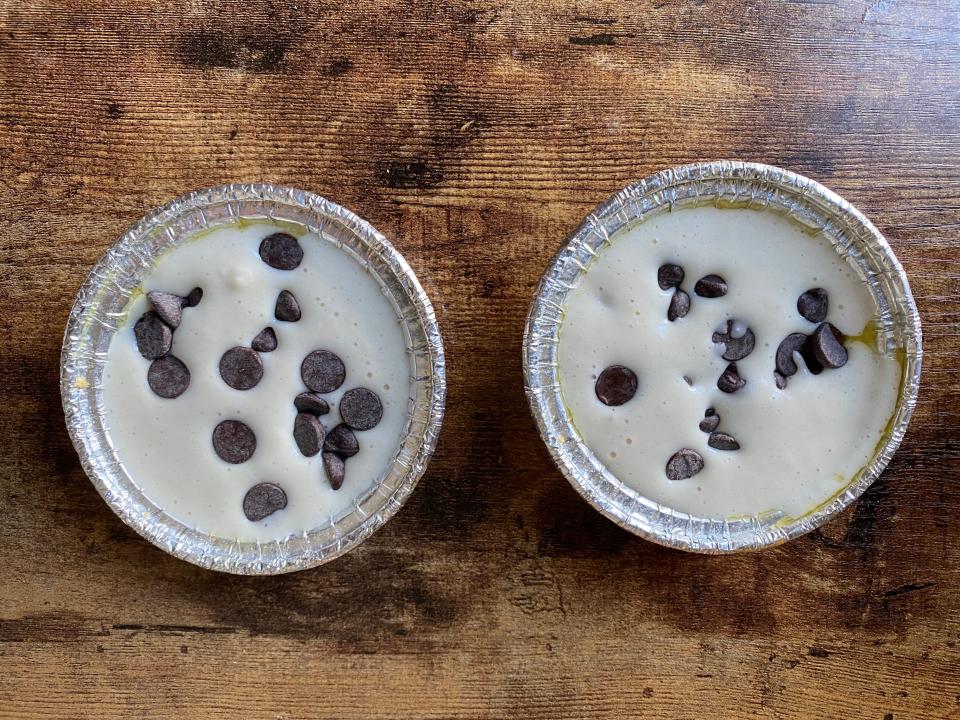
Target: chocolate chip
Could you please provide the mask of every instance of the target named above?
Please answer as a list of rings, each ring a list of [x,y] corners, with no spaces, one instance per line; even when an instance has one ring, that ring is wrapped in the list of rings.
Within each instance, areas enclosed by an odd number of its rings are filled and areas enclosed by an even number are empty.
[[[717,415],[716,409],[712,407],[708,407],[705,411],[704,413],[704,417],[710,417],[716,415]]]
[[[820,324],[811,336],[811,340],[813,352],[819,363],[828,368],[839,368],[846,364],[848,357],[848,353],[842,342],[842,333],[830,323],[825,322]]]
[[[778,371],[775,370],[773,374],[776,387],[781,390],[785,389],[787,386],[788,379]]]
[[[172,399],[178,397],[186,390],[190,383],[190,372],[186,365],[179,359],[169,354],[163,357],[153,360],[149,368],[147,376],[149,386],[156,395],[166,399]]]
[[[251,348],[238,346],[230,349],[224,353],[219,362],[219,371],[222,378],[227,385],[238,390],[248,390],[256,386],[263,377],[263,366],[259,355]]]
[[[203,290],[199,287],[195,287],[183,300],[184,306],[189,307],[194,307],[199,304],[203,296]]]
[[[718,275],[713,274],[709,274],[698,280],[693,290],[697,295],[706,298],[717,298],[725,295],[728,289],[726,281]]]
[[[680,265],[669,263],[659,266],[657,276],[659,287],[663,290],[679,286],[682,282],[685,275],[684,270]]]
[[[817,358],[813,347],[812,336],[808,336],[805,343],[800,349],[800,353],[806,365],[809,372],[814,375],[819,375],[825,368]]]
[[[276,349],[278,345],[276,334],[272,327],[266,327],[251,341],[251,348],[258,352],[270,352]]]
[[[366,388],[360,387],[346,391],[340,401],[339,410],[341,417],[346,424],[355,430],[370,430],[380,422],[383,412],[383,407],[380,399],[376,393]]]
[[[692,449],[682,448],[672,455],[668,461],[665,470],[667,478],[672,481],[677,481],[687,479],[695,475],[703,469],[704,465],[704,461],[701,455]]]
[[[325,452],[335,453],[344,458],[350,457],[357,454],[359,450],[359,444],[353,431],[346,424],[341,424],[334,427],[326,436],[323,446]]]
[[[699,429],[705,433],[711,433],[716,430],[720,423],[720,416],[716,414],[705,416],[705,418],[699,422]]]
[[[300,320],[301,316],[301,312],[300,307],[294,295],[289,290],[282,290],[278,296],[275,307],[275,316],[277,320],[288,322],[295,322]]]
[[[302,412],[297,414],[294,425],[293,436],[300,451],[305,457],[312,457],[322,450],[325,435],[324,428],[315,415]]]
[[[134,333],[138,350],[143,357],[149,359],[159,358],[170,352],[172,346],[173,332],[169,326],[161,320],[160,316],[155,311],[146,311],[134,325]]]
[[[301,392],[294,400],[294,404],[297,410],[302,413],[310,413],[317,416],[329,413],[330,408],[328,402],[317,394],[310,392]]]
[[[713,343],[720,343],[724,345],[723,359],[730,361],[742,360],[752,353],[755,347],[755,335],[749,327],[745,328],[743,334],[738,337],[734,335],[734,327],[737,321],[728,318],[726,330],[722,332],[714,332],[712,337]]]
[[[339,490],[344,482],[345,474],[345,461],[338,455],[331,452],[323,452],[322,457],[325,472],[332,489]]]
[[[797,309],[800,315],[809,321],[815,323],[821,322],[826,318],[828,309],[828,294],[826,290],[822,288],[813,288],[802,293],[797,300]]]
[[[740,446],[736,439],[730,434],[723,432],[712,432],[708,439],[708,445],[714,449],[728,451],[739,450]]]
[[[319,393],[326,393],[334,391],[342,385],[345,379],[345,367],[341,359],[333,353],[325,350],[315,350],[306,356],[301,365],[301,376],[304,383],[309,389]]]
[[[257,446],[256,436],[250,427],[238,420],[224,420],[215,427],[212,436],[212,441],[215,452],[225,462],[233,464],[240,464],[245,462],[253,456]]]
[[[791,333],[780,343],[775,354],[775,363],[776,371],[785,378],[794,375],[798,369],[793,356],[794,352],[801,352],[808,339],[804,333]]]
[[[246,494],[243,501],[243,511],[248,520],[255,522],[259,521],[280,510],[284,509],[287,504],[287,498],[285,492],[276,484],[263,482],[253,486]]]
[[[672,322],[687,315],[690,309],[691,303],[689,295],[681,289],[677,288],[672,296],[669,304],[667,316],[668,320]]]
[[[303,251],[297,239],[288,233],[279,232],[266,237],[259,246],[259,253],[263,261],[270,266],[277,269],[289,271],[298,267],[303,257]]]
[[[170,293],[159,291],[152,291],[148,293],[148,298],[154,309],[163,321],[174,330],[179,327],[182,317],[183,300],[180,296]]]
[[[607,406],[620,406],[632,399],[638,389],[638,378],[632,370],[622,365],[611,365],[601,372],[595,384],[595,392],[598,399]]]
[[[726,393],[735,393],[746,385],[746,380],[740,376],[736,364],[732,362],[727,365],[717,382],[717,387],[722,391]]]

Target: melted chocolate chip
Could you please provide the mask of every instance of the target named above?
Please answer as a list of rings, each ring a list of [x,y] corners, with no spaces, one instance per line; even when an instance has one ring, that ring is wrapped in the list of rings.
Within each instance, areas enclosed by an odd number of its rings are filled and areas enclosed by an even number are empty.
[[[743,359],[752,353],[755,347],[755,335],[748,326],[740,337],[734,335],[735,320],[728,319],[725,332],[714,332],[712,338],[713,342],[724,345],[723,359],[730,361],[737,361]]]
[[[820,324],[811,336],[811,343],[814,356],[821,365],[828,368],[839,368],[846,364],[848,357],[848,353],[842,342],[843,334],[831,324],[826,322]]]
[[[683,280],[685,275],[683,267],[676,264],[669,263],[659,266],[657,276],[659,287],[664,290],[679,286]]]
[[[693,290],[698,296],[706,298],[716,298],[724,296],[728,290],[727,283],[721,276],[713,274],[709,274],[698,280]]]
[[[692,449],[686,448],[682,448],[672,455],[666,465],[665,472],[668,479],[672,481],[677,481],[687,479],[695,475],[703,469],[704,465],[704,461],[701,455]]]
[[[735,393],[746,385],[746,380],[740,376],[736,364],[732,362],[727,365],[717,382],[717,387],[722,391],[726,393]]]
[[[699,422],[699,429],[705,433],[711,433],[716,430],[720,423],[720,416],[716,414],[706,416]]]
[[[149,359],[157,359],[169,353],[172,346],[173,332],[169,326],[161,320],[160,316],[155,311],[148,311],[141,316],[134,326],[134,333],[138,350],[143,357]]]
[[[147,376],[148,383],[152,391],[157,395],[166,399],[172,399],[178,397],[186,390],[190,383],[191,376],[188,368],[181,360],[169,354],[163,357],[153,360],[149,368]]]
[[[632,399],[636,393],[638,386],[638,378],[632,370],[622,365],[611,365],[601,372],[595,384],[595,392],[598,399],[607,406],[620,406]]]
[[[345,379],[345,367],[341,359],[333,353],[325,350],[315,350],[306,356],[301,365],[301,376],[304,383],[309,389],[319,393],[327,393],[332,392],[341,386]]]
[[[259,253],[263,261],[271,267],[281,270],[289,271],[298,267],[303,257],[303,251],[297,239],[288,233],[279,232],[266,237],[259,246]]]
[[[219,423],[215,428],[212,435],[212,443],[216,454],[227,463],[236,464],[244,463],[252,457],[257,447],[256,437],[252,429],[243,422],[235,420],[226,420]]]
[[[819,323],[826,319],[828,308],[828,294],[826,290],[822,288],[812,288],[799,296],[797,302],[797,309],[800,315],[809,321],[815,323]]]
[[[286,507],[287,499],[285,492],[276,484],[263,482],[253,486],[246,494],[243,500],[243,511],[248,520],[257,522]]]
[[[253,349],[237,346],[225,352],[219,361],[219,371],[222,378],[227,385],[238,390],[248,390],[256,386],[263,377],[263,365],[259,356]]]
[[[793,375],[799,370],[792,355],[796,352],[801,352],[808,339],[804,333],[791,333],[780,343],[775,354],[775,366],[778,373],[785,378]]]
[[[691,306],[691,301],[689,295],[678,287],[671,298],[668,308],[667,319],[672,322],[687,315]]]

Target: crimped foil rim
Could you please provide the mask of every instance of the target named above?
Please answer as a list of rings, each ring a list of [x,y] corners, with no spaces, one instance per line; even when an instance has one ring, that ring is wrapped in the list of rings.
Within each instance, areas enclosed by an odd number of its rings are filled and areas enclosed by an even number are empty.
[[[209,569],[247,575],[266,575],[290,572],[321,565],[351,550],[387,522],[403,505],[422,476],[435,449],[445,407],[446,388],[444,348],[433,306],[406,260],[380,232],[346,208],[308,191],[265,183],[226,185],[189,193],[147,213],[102,255],[79,291],[67,323],[61,355],[61,396],[69,433],[85,471],[100,494],[122,520],[150,542],[177,557]],[[292,220],[320,233],[365,264],[391,297],[407,327],[413,356],[411,391],[413,395],[406,434],[395,459],[374,487],[355,499],[353,509],[333,522],[278,541],[242,542],[210,536],[175,520],[145,498],[117,461],[102,422],[99,378],[119,310],[161,252],[196,231],[244,217]]]
[[[534,293],[523,336],[523,364],[526,395],[540,435],[561,472],[590,505],[626,530],[657,543],[682,550],[713,554],[759,549],[777,545],[817,528],[852,503],[877,479],[898,447],[910,421],[919,391],[922,355],[922,336],[919,316],[905,272],[883,235],[861,212],[835,193],[809,178],[771,165],[724,160],[691,164],[662,170],[619,191],[594,209],[554,256]],[[759,208],[773,206],[804,225],[821,229],[841,255],[861,267],[880,311],[880,335],[887,353],[902,352],[904,359],[900,390],[893,419],[871,461],[837,495],[805,516],[795,519],[760,517],[717,519],[695,516],[660,505],[620,482],[587,446],[571,422],[561,397],[556,360],[556,346],[566,296],[601,248],[617,232],[651,214],[678,207],[700,204],[720,198]]]

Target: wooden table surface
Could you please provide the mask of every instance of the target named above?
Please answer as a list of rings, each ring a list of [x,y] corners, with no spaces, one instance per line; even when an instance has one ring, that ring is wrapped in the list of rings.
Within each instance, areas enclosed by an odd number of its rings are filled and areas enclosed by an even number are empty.
[[[609,2],[605,0],[486,1],[73,2],[1,0],[0,5],[0,330],[0,433],[0,717],[209,718],[960,718],[960,332],[960,7],[955,0]],[[774,550],[731,557],[702,557],[669,550],[631,536],[589,509],[554,468],[536,433],[522,391],[520,341],[530,294],[549,257],[592,207],[624,184],[667,166],[719,157],[773,162],[821,181],[859,206],[886,235],[909,273],[925,327],[924,387],[910,431],[886,474],[856,505],[823,529]],[[191,189],[256,179],[307,188],[350,207],[390,236],[424,282],[436,305],[448,352],[449,406],[436,458],[407,506],[364,546],[325,567],[280,578],[243,578],[204,571],[156,550],[118,520],[87,481],[64,429],[57,382],[62,330],[75,293],[95,259],[143,212]]]

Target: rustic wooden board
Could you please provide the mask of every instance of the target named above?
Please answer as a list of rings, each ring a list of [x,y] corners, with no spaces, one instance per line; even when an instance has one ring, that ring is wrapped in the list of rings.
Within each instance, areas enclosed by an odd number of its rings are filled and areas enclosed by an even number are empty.
[[[2,312],[0,503],[0,718],[75,717],[130,718],[549,718],[572,717],[729,718],[960,718],[960,370],[957,363],[960,311],[960,11],[953,0],[615,2],[603,0],[408,2],[73,2],[0,0],[0,245]],[[822,181],[861,207],[886,234],[910,274],[925,329],[924,389],[910,432],[886,475],[850,511],[818,532],[769,552],[733,557],[698,557],[656,547],[620,530],[587,507],[554,469],[534,430],[522,393],[519,340],[530,293],[551,254],[591,207],[631,180],[668,165],[722,156],[780,164]],[[60,338],[72,297],[98,255],[144,211],[192,188],[258,179],[315,190],[355,210],[393,238],[432,293],[447,343],[451,393],[437,457],[408,506],[364,547],[324,568],[269,580],[223,576],[174,560],[141,540],[112,514],[84,476],[64,430],[57,385]]]

